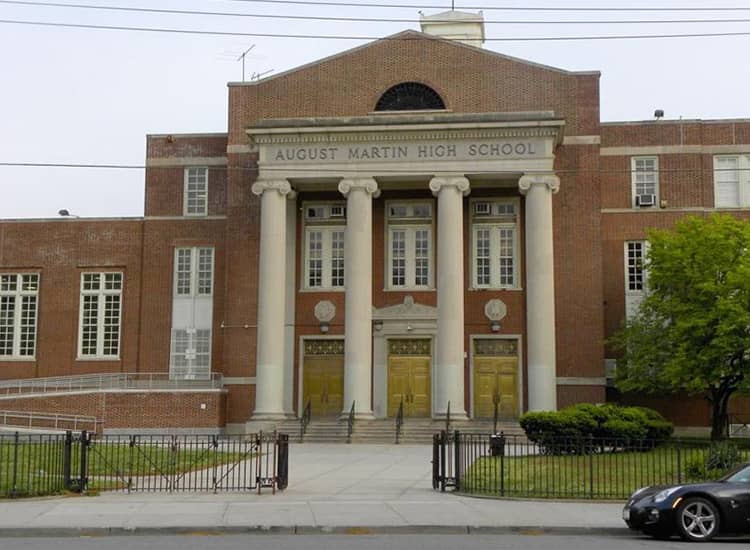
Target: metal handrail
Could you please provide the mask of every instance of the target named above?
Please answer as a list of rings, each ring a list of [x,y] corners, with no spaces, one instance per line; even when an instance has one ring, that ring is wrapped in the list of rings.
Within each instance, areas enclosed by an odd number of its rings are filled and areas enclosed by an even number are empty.
[[[223,387],[223,377],[221,373],[209,373],[205,375],[196,375],[186,372],[180,373],[159,372],[161,373],[106,373],[70,376],[19,379],[0,381],[0,395],[11,395],[35,393],[54,393],[80,391],[96,391],[110,389],[134,389],[138,390],[179,389],[185,388],[196,389],[218,389]]]
[[[450,408],[450,401],[448,401],[446,412],[446,422],[445,431],[448,432],[450,431],[450,419],[451,415]]]
[[[45,412],[0,410],[0,425],[14,427],[14,428],[23,427],[30,429],[35,428],[46,428],[58,430],[70,430],[75,431],[86,428],[89,431],[96,433],[99,425],[103,424],[103,421],[93,416],[79,415],[73,415]],[[50,422],[52,425],[34,425],[38,421],[45,422]],[[18,422],[12,422],[13,418]],[[7,422],[11,418],[11,423]]]
[[[396,417],[396,432],[395,443],[399,445],[400,439],[401,434],[404,421],[403,406],[403,396],[402,396],[399,407]]]
[[[741,433],[744,435],[746,433],[750,433],[750,415],[746,414],[731,414],[727,416],[727,433],[729,437],[735,436]],[[733,432],[732,430],[732,426],[739,426]]]
[[[302,415],[300,419],[300,442],[302,441],[306,432],[308,426],[311,420],[311,401],[309,398],[305,407]]]
[[[347,443],[351,443],[351,438],[353,431],[354,421],[355,405],[356,401],[353,401],[350,410],[348,417],[347,436]]]

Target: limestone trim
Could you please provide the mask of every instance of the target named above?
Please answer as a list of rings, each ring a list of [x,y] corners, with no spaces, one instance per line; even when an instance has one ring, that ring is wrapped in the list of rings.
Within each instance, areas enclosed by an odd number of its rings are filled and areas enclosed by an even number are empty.
[[[224,156],[219,157],[178,157],[156,158],[146,158],[146,167],[149,168],[197,166],[226,166],[228,162],[227,158]]]
[[[545,185],[553,194],[559,192],[560,180],[558,176],[550,174],[524,174],[519,180],[519,189],[522,195],[526,195],[533,185]]]
[[[254,195],[261,196],[266,191],[273,190],[278,191],[280,195],[287,196],[293,193],[290,183],[286,180],[259,180],[252,184],[251,190]],[[289,199],[294,197],[293,194]]]
[[[380,193],[377,182],[372,178],[358,178],[354,179],[342,179],[337,188],[346,198],[352,190],[361,189],[363,190],[374,198],[378,197]]]
[[[578,136],[565,136],[563,139],[563,145],[573,146],[578,145],[597,145],[601,143],[601,135],[580,135]]]
[[[239,385],[256,385],[256,377],[251,376],[249,377],[223,377],[222,381],[224,386]]]
[[[448,187],[454,187],[466,197],[470,192],[470,181],[465,177],[443,177],[439,176],[431,179],[429,187],[434,196],[438,196],[442,189]]]
[[[605,377],[557,377],[556,381],[558,386],[607,386],[607,381]]]
[[[604,147],[600,148],[600,156],[628,156],[649,155],[672,154],[740,154],[750,152],[750,144],[709,145],[689,144],[683,145],[643,146],[622,146]]]
[[[437,320],[437,308],[435,307],[415,302],[413,296],[407,295],[404,299],[403,303],[384,307],[379,309],[373,308],[372,316],[373,320],[378,320],[382,321],[391,320]]]

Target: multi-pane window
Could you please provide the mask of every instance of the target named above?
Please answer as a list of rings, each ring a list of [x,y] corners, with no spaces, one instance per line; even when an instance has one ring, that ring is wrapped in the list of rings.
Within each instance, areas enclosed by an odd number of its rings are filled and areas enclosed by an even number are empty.
[[[745,207],[750,206],[750,155],[720,155],[714,157],[714,178],[715,204],[717,208]]]
[[[388,224],[388,266],[387,283],[389,289],[416,288],[429,288],[433,286],[432,263],[432,202],[427,202],[390,203],[387,208]]]
[[[305,289],[321,290],[326,289],[344,289],[344,249],[346,208],[344,204],[334,203],[332,204],[318,204],[306,205],[303,209],[305,213],[305,269],[303,285]]]
[[[170,360],[170,374],[173,378],[190,379],[206,379],[210,377],[211,339],[211,329],[182,328],[184,329],[172,329],[172,336]]]
[[[88,357],[115,358],[119,356],[120,346],[121,306],[123,276],[122,272],[86,272],[81,274],[81,293],[79,343],[79,357]]]
[[[39,275],[35,273],[27,274],[6,273],[0,275],[0,359],[15,358],[34,358],[36,345]]]
[[[647,275],[645,263],[648,246],[648,241],[627,241],[624,243],[625,277],[625,286],[626,316],[629,320],[636,314],[645,295],[647,284]]]
[[[207,215],[208,182],[208,167],[189,167],[185,169],[184,198],[184,215],[189,216],[203,216]]]
[[[473,287],[478,288],[512,288],[517,286],[518,269],[517,250],[517,203],[509,201],[487,200],[480,200],[472,203],[472,242],[473,264]]]
[[[645,208],[658,206],[658,157],[632,157],[631,164],[632,202],[634,207]]]
[[[208,296],[212,295],[213,283],[214,249],[210,247],[194,247],[190,248],[176,248],[175,253],[175,295],[180,296]]]

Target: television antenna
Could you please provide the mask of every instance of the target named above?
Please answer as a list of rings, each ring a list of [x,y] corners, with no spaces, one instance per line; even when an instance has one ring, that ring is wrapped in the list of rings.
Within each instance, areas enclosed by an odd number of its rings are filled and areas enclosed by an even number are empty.
[[[245,82],[245,60],[246,56],[255,46],[255,44],[253,44],[243,52],[237,59],[237,62],[241,60],[242,70],[242,82]]]
[[[250,79],[252,81],[258,80],[264,76],[274,71],[274,69],[271,69],[260,73],[256,72],[252,72]]]

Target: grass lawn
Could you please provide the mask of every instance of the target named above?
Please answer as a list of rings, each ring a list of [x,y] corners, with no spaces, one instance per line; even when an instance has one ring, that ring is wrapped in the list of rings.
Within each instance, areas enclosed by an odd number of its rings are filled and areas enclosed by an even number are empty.
[[[192,476],[196,480],[207,470],[253,457],[256,453],[250,453],[251,446],[216,449],[199,443],[173,448],[168,445],[140,443],[132,447],[126,443],[94,443],[88,450],[88,475],[90,488],[105,490],[125,486],[129,477],[144,477],[155,476],[161,478],[183,474],[185,478]],[[7,441],[0,443],[0,496],[11,496],[14,490],[14,476],[16,496],[31,496],[60,493],[64,491],[63,472],[63,441],[25,442],[17,446]],[[71,458],[71,471],[74,478],[80,475],[80,446],[74,443]]]
[[[706,448],[679,448],[666,446],[647,452],[626,452],[583,455],[543,456],[479,457],[470,464],[460,478],[460,492],[489,495],[546,498],[574,498],[625,499],[636,489],[643,486],[695,481],[687,478],[684,472],[687,463],[704,460]]]

